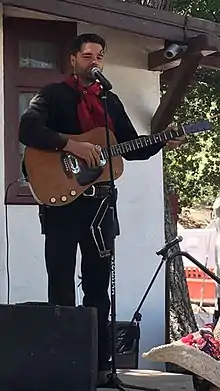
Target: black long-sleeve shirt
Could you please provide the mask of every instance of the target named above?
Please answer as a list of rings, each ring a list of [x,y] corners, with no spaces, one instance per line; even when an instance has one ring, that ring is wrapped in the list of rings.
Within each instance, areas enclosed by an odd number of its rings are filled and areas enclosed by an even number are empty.
[[[79,97],[78,92],[73,89],[64,82],[51,84],[46,86],[33,98],[24,114],[22,115],[19,128],[19,138],[20,142],[27,146],[39,149],[52,150],[50,151],[61,150],[65,147],[68,139],[67,134],[79,134],[82,132],[77,114],[77,104]],[[117,95],[108,91],[108,111],[114,126],[116,139],[118,143],[136,139],[138,135],[125,111],[123,105]],[[156,154],[164,145],[162,142],[154,145],[150,145],[142,149],[125,153],[123,156],[126,160],[145,160]]]

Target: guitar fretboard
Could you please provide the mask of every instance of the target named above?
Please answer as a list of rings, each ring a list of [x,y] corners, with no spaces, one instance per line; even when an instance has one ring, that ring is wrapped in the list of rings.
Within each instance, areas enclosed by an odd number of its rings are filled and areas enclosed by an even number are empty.
[[[156,144],[160,142],[165,142],[181,136],[185,133],[184,132],[182,128],[180,128],[175,130],[173,129],[164,131],[160,133],[154,134],[155,135],[142,136],[136,139],[121,143],[114,145],[113,144],[110,148],[111,152],[111,156],[117,156],[125,154],[125,153],[141,149],[150,145]],[[102,151],[103,155],[107,160],[108,158],[108,152],[107,148],[103,148]]]

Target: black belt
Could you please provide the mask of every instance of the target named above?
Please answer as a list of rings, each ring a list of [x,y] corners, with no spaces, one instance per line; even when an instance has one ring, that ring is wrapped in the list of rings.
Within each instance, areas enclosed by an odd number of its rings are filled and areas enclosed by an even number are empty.
[[[102,198],[109,197],[111,193],[111,188],[110,184],[96,184],[94,185],[93,185],[86,190],[85,191],[83,194],[84,198],[85,197]]]

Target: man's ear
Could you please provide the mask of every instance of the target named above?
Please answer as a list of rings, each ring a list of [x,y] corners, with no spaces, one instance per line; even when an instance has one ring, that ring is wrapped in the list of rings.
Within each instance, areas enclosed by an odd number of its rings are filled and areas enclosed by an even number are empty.
[[[76,58],[72,53],[70,56],[70,62],[72,67],[75,67],[75,64]]]

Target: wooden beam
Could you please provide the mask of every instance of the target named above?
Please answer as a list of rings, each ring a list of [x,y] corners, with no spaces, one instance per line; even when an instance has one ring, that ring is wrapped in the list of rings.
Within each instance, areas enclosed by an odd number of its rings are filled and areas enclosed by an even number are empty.
[[[183,53],[179,53],[174,59],[170,59],[166,58],[165,54],[166,50],[165,48],[161,49],[153,52],[148,53],[148,70],[153,71],[165,71],[176,67],[180,64],[182,57]]]
[[[201,61],[201,64],[203,67],[215,69],[220,69],[220,52],[218,52],[211,55],[205,56],[204,56]]]
[[[215,53],[215,54],[208,56],[204,57],[203,56],[199,65],[205,68],[207,68],[217,70],[219,69],[220,71],[220,53]],[[175,68],[171,68],[166,70],[161,73],[161,82],[167,84],[169,84],[175,76],[176,69]]]
[[[124,2],[116,0],[2,0],[3,5],[8,5],[35,11],[68,18],[72,20],[80,21],[113,28],[126,31],[133,33],[164,40],[174,40],[180,42],[184,42],[184,40],[202,33],[218,37],[220,36],[220,24],[196,18],[190,18],[170,12],[149,7],[144,7],[128,2]]]
[[[176,71],[176,68],[171,68],[173,69],[169,69],[161,73],[160,78],[162,85],[163,83],[168,84],[174,79]]]
[[[151,127],[152,133],[156,133],[161,131],[167,127],[172,121],[173,116],[176,110],[180,104],[183,97],[187,90],[189,84],[199,64],[202,57],[202,53],[198,53],[194,55],[188,50],[183,57],[180,65],[175,69],[173,78],[169,84],[168,83],[167,92],[163,96],[159,105],[152,119],[151,123]]]
[[[159,71],[164,71],[178,66],[184,54],[183,51],[176,55],[176,57],[172,59],[166,58],[166,51],[168,46],[168,43],[163,49],[149,53],[148,58],[148,69],[156,71],[161,70]],[[209,36],[202,34],[191,38],[185,43],[192,54],[196,54],[202,51],[216,52],[220,51],[220,37],[215,37]],[[211,60],[207,62],[205,55],[201,61],[201,65],[202,65],[207,63],[211,65]],[[177,43],[181,46],[182,44]]]
[[[199,65],[205,68],[213,69],[217,70],[219,69],[220,71],[220,52],[218,52],[211,55],[205,56],[202,57]],[[179,65],[179,61],[176,61],[176,67],[170,68],[165,69],[161,74],[161,83],[169,84],[173,79],[175,76],[176,69],[175,68]]]

